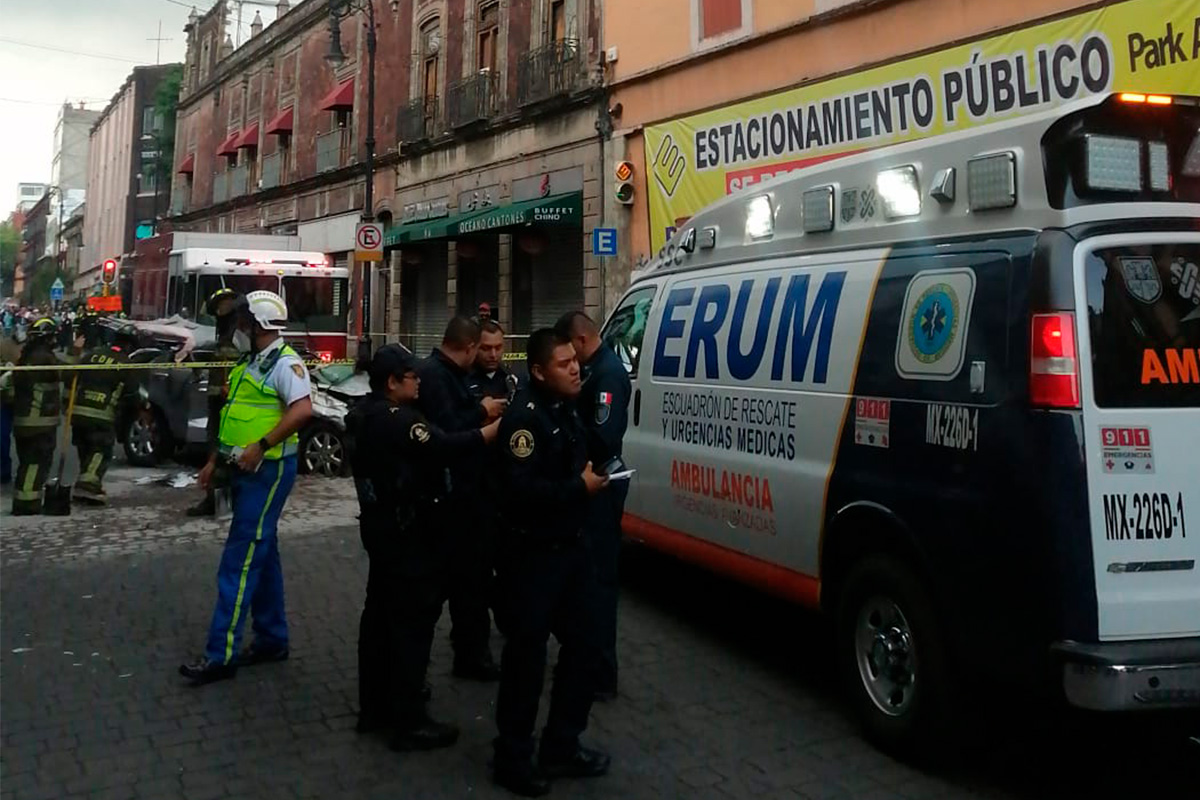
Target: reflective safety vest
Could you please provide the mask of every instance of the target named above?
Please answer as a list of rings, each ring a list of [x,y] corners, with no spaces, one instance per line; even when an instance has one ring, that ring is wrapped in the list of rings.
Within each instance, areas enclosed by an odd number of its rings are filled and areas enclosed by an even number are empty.
[[[246,447],[260,440],[280,423],[285,409],[284,402],[277,392],[263,380],[259,380],[250,373],[248,360],[235,366],[230,373],[230,393],[222,413],[218,438],[223,452],[235,447]],[[298,453],[299,434],[293,433],[282,443],[276,445],[264,454],[265,458],[275,460]],[[264,375],[269,377],[279,356],[298,356],[290,346],[284,344],[263,366]]]
[[[13,378],[13,429],[18,435],[51,432],[58,426],[61,409],[61,392],[57,369],[42,371],[16,372]],[[60,363],[49,348],[39,348],[23,354],[18,365],[58,367]]]
[[[78,373],[75,401],[72,418],[74,422],[84,425],[107,427],[114,423],[118,404],[122,394],[124,383],[121,373],[117,371],[87,370]],[[89,365],[105,365],[123,363],[124,359],[119,352],[104,346],[90,349],[79,363]]]

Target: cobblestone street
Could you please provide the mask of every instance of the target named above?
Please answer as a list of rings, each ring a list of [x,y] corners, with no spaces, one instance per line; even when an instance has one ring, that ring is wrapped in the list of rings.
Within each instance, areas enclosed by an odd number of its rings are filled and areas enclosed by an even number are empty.
[[[199,653],[212,610],[215,568],[224,533],[220,523],[183,516],[198,490],[133,484],[135,477],[157,473],[118,466],[110,473],[111,510],[76,509],[70,518],[10,518],[5,496],[2,543],[2,767],[0,795],[4,800],[48,798],[454,798],[503,796],[487,780],[495,688],[451,678],[447,618],[443,617],[431,669],[434,715],[461,724],[464,734],[456,748],[431,754],[394,755],[379,739],[355,735],[357,622],[366,574],[350,481],[302,478],[280,527],[293,655],[287,663],[242,670],[236,680],[193,691],[175,674],[178,663]],[[819,624],[809,615],[653,555],[628,553],[621,625],[622,697],[595,709],[587,740],[613,752],[613,774],[597,781],[556,783],[557,797],[684,798],[718,797],[831,798],[1185,797],[1200,754],[1175,719],[1097,721],[1064,714],[989,723],[959,762],[925,773],[880,754],[859,737],[836,694]],[[981,708],[993,699],[979,687]]]

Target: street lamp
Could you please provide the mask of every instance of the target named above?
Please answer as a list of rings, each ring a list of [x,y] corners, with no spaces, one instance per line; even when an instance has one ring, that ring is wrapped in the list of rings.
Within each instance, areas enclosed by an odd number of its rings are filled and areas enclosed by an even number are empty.
[[[367,74],[367,109],[364,168],[365,192],[362,220],[367,223],[373,220],[373,179],[376,141],[374,132],[375,98],[376,19],[373,0],[329,0],[330,49],[325,58],[335,68],[343,63],[346,57],[341,45],[340,30],[340,21],[356,12],[366,12],[368,25],[366,45],[368,57]],[[362,310],[362,335],[359,340],[357,357],[360,362],[369,360],[371,348],[370,334],[371,285],[373,273],[369,266],[364,268]],[[399,0],[389,0],[393,13],[399,8]]]

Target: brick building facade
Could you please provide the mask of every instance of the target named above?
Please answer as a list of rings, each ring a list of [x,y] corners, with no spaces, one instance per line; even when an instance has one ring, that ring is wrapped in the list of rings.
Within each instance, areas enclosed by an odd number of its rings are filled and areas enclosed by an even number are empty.
[[[585,251],[585,232],[600,220],[601,147],[598,137],[600,38],[598,0],[375,0],[377,42],[375,214],[388,228],[385,268],[373,271],[371,332],[425,350],[451,313],[489,302],[518,335],[573,306],[601,310],[599,265]],[[345,62],[331,66],[329,0],[307,0],[293,5],[281,2],[274,21],[234,48],[224,1],[190,22],[176,139],[176,192],[172,202],[173,226],[186,230],[299,234],[304,249],[327,252],[336,264],[346,260],[363,203],[367,89],[366,14],[356,11],[339,22]],[[351,301],[350,335],[362,329]],[[361,272],[351,293],[362,297]]]

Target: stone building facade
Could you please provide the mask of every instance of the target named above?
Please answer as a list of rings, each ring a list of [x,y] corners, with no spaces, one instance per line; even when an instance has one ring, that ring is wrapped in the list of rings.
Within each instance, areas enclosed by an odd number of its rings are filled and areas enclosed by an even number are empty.
[[[600,266],[586,251],[586,232],[601,219],[599,176],[603,154],[596,125],[601,114],[599,0],[374,0],[376,28],[374,216],[386,225],[386,258],[382,268],[357,271],[347,335],[357,337],[364,327],[360,306],[366,278],[372,301],[366,328],[379,341],[396,338],[425,351],[454,311],[475,311],[483,301],[518,335],[574,306],[601,312]],[[367,90],[366,14],[360,9],[336,22],[346,61],[334,67],[326,58],[330,50],[329,0],[308,0],[278,5],[275,19],[235,48],[225,1],[191,19],[176,139],[176,186],[172,222],[176,229],[299,234],[303,249],[325,251],[336,264],[350,261],[354,225],[363,212]]]

